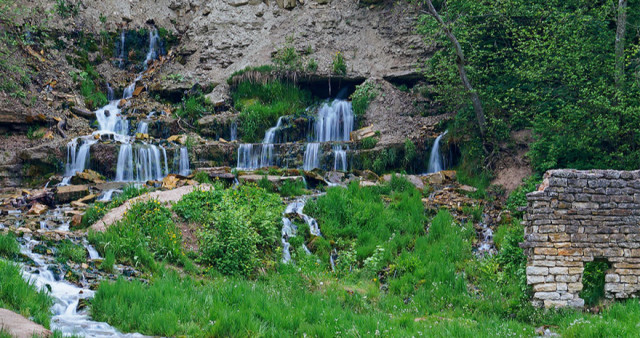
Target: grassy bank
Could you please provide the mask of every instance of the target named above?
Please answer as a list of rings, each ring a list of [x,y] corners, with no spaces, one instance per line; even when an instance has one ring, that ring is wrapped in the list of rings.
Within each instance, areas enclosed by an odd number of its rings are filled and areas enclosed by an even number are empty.
[[[532,307],[525,275],[526,258],[518,244],[523,239],[523,229],[517,221],[502,224],[496,232],[497,255],[480,259],[472,252],[476,234],[471,224],[459,224],[445,209],[433,214],[425,214],[420,193],[403,179],[395,178],[387,185],[363,188],[354,183],[346,188],[330,187],[325,195],[307,203],[305,213],[315,216],[324,237],[312,236],[302,219],[292,219],[298,227],[298,235],[290,238],[293,263],[281,264],[278,243],[282,204],[277,195],[255,186],[191,193],[172,208],[179,217],[200,224],[199,249],[194,255],[203,268],[199,273],[178,273],[173,269],[160,267],[148,282],[121,280],[101,283],[92,305],[94,319],[105,321],[126,332],[134,331],[149,335],[228,336],[426,336],[445,337],[533,336],[537,327],[550,324],[553,331],[571,337],[633,336],[640,334],[636,318],[640,311],[640,303],[632,300],[605,308],[600,315],[591,315],[573,310],[545,311]],[[311,254],[305,252],[303,244],[310,250]]]
[[[0,308],[5,308],[16,312],[46,327],[49,327],[51,316],[50,308],[53,304],[53,301],[45,291],[39,291],[35,285],[24,280],[19,268],[16,264],[0,259]],[[17,244],[11,235],[0,235],[0,256],[12,258],[19,253],[19,249]]]

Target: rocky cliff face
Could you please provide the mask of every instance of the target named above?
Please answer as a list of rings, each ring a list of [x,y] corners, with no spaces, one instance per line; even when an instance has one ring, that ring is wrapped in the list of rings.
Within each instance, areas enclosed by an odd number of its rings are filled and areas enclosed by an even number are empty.
[[[307,53],[318,62],[318,73],[330,73],[332,59],[336,52],[342,52],[346,58],[348,75],[360,77],[395,77],[412,76],[418,61],[429,53],[421,39],[413,30],[417,12],[406,4],[398,5],[385,1],[368,7],[355,1],[322,0],[292,1],[227,0],[215,1],[189,0],[146,0],[128,1],[104,0],[98,1],[88,0],[79,5],[78,15],[46,24],[52,28],[64,30],[115,31],[123,27],[135,29],[152,22],[173,32],[180,36],[179,52],[182,57],[180,67],[174,69],[186,75],[191,75],[201,83],[222,82],[233,72],[251,66],[268,64],[275,50],[285,44],[285,39],[290,36],[297,50]],[[29,1],[27,6],[55,12],[55,2],[43,0]]]

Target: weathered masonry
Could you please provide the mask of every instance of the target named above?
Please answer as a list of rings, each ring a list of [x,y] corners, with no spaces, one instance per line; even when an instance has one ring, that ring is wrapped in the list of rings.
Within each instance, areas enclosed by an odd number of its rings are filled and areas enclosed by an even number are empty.
[[[605,293],[608,298],[625,298],[635,296],[640,289],[640,171],[593,170],[589,171],[567,170],[553,170],[547,172],[539,189],[527,195],[528,204],[525,216],[525,239],[523,245],[528,257],[527,282],[533,286],[535,305],[548,307],[583,306],[585,301],[578,296],[583,287],[582,280],[584,263],[598,259],[606,260],[612,265],[605,277]]]

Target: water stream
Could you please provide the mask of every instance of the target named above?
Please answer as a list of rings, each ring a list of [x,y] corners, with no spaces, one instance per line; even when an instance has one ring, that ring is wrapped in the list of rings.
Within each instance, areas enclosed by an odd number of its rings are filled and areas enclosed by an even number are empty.
[[[446,131],[439,135],[436,139],[431,149],[429,160],[427,173],[435,173],[440,171],[445,170],[444,158],[440,150],[440,143],[442,139],[447,133]]]
[[[288,239],[297,235],[297,227],[293,222],[290,215],[296,215],[302,218],[308,226],[311,234],[315,236],[322,236],[317,221],[313,218],[303,213],[303,211],[306,201],[303,197],[290,203],[286,208],[282,219],[283,225],[281,232],[281,240],[283,248],[282,261],[286,263],[290,262],[291,258],[290,246]],[[308,248],[303,243],[303,249],[307,254],[311,254]]]

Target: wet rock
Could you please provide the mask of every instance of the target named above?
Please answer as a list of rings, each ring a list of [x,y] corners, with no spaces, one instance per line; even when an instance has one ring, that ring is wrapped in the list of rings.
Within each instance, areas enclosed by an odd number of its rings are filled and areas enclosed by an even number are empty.
[[[49,208],[45,205],[38,203],[34,203],[28,212],[28,214],[41,215],[45,213],[48,209]]]
[[[233,180],[235,177],[233,173],[231,173],[231,168],[229,167],[212,167],[208,168],[200,168],[196,170],[196,174],[198,172],[204,172],[212,179],[218,179]]]
[[[330,171],[325,174],[325,179],[328,183],[335,184],[339,184],[343,182],[346,176],[344,173],[335,171]]]
[[[71,201],[71,206],[77,209],[85,209],[89,206],[87,204],[77,201],[73,201],[72,203]]]
[[[84,204],[94,202],[97,197],[98,196],[94,194],[90,194],[76,201]]]
[[[368,137],[372,137],[375,136],[375,131],[373,130],[373,126],[368,126],[355,131],[352,131],[350,135],[351,141],[356,142]]]
[[[71,183],[76,185],[92,183],[105,183],[104,176],[93,170],[89,169],[85,169],[84,171],[77,173],[71,179]]]
[[[85,309],[86,309],[89,304],[89,301],[85,298],[81,298],[78,300],[78,304],[76,308],[76,311],[79,312]]]
[[[89,195],[89,189],[88,185],[71,185],[65,186],[57,187],[55,195],[55,202],[58,204],[62,204],[71,202],[81,198],[85,196]]]

